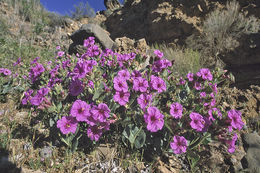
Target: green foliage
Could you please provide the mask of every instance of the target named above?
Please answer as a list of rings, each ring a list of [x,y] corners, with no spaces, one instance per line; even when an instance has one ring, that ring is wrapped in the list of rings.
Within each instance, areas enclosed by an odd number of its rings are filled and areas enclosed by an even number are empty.
[[[43,23],[39,23],[39,22],[35,24],[34,29],[35,34],[38,35],[43,32],[44,24]]]
[[[69,17],[63,16],[53,12],[49,12],[47,16],[47,18],[46,22],[48,26],[52,27],[59,26],[63,26],[67,24],[66,19],[67,18]]]
[[[202,30],[202,35],[193,35],[187,39],[187,45],[193,48],[200,50],[203,55],[203,64],[209,66],[208,64],[212,65],[210,57],[216,60],[220,54],[230,51],[234,49],[239,46],[239,39],[242,35],[247,34],[257,33],[259,31],[260,23],[255,16],[251,16],[247,17],[243,13],[239,11],[240,9],[239,3],[235,1],[230,1],[232,2],[227,2],[226,9],[217,9],[210,13],[203,23]]]
[[[7,26],[6,22],[4,18],[0,17],[0,43],[1,43],[5,40],[3,40],[5,35],[8,35],[10,33],[8,28],[8,24]]]
[[[44,22],[47,13],[46,11],[39,0],[2,0],[7,3],[8,3],[23,20],[31,22],[33,24],[37,23],[38,22]]]
[[[74,9],[70,12],[70,16],[74,19],[78,20],[85,17],[93,17],[95,16],[95,12],[93,8],[87,3],[89,2],[83,3],[85,2],[79,2],[78,4],[74,5]]]
[[[143,129],[141,128],[139,128],[133,124],[128,124],[130,125],[127,125],[122,134],[123,136],[123,138],[122,138],[125,145],[128,146],[128,145],[126,141],[126,138],[130,143],[131,147],[133,150],[135,146],[136,149],[139,149],[143,147],[145,143],[146,137],[146,135]]]
[[[8,133],[0,133],[0,149],[5,148],[7,148],[9,142]]]

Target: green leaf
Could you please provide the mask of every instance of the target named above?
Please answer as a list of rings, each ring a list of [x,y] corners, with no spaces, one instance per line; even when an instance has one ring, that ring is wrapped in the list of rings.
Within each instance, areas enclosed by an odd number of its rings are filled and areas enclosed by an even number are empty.
[[[105,84],[101,83],[98,88],[98,89],[94,91],[94,93],[93,100],[94,100],[98,99],[103,92],[104,90],[104,85]]]
[[[60,112],[62,108],[62,102],[59,102],[57,106],[57,111]]]
[[[136,138],[135,143],[135,147],[138,149],[142,148],[144,146],[146,139],[146,135],[143,129],[139,132],[139,133],[137,137]]]
[[[186,153],[188,154],[187,155],[191,169],[191,170],[195,170],[194,169],[196,166],[199,160],[200,160],[200,156],[194,152],[190,151]]]
[[[81,135],[75,139],[72,144],[71,151],[73,153],[76,151],[78,146],[79,140],[80,139],[82,135]]]
[[[55,121],[51,118],[50,117],[49,122],[50,127],[54,127],[53,126],[55,123]]]
[[[53,106],[49,107],[48,112],[50,113],[54,113],[56,110],[56,106],[55,105],[51,105]]]
[[[133,124],[130,124],[124,129],[123,133],[122,133],[124,138],[123,141],[125,144],[126,145],[127,145],[125,140],[125,138],[126,140],[127,138],[131,145],[132,150],[135,145],[135,148],[139,149],[140,148],[144,145],[146,139],[146,135],[142,128],[139,128]]]

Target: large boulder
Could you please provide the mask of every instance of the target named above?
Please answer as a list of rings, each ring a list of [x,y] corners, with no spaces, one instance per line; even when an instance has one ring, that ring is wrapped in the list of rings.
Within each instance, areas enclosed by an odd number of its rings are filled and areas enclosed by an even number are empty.
[[[256,133],[252,133],[250,134],[246,134],[243,136],[244,144],[245,147],[247,151],[247,153],[244,159],[244,164],[245,168],[247,168],[249,172],[256,173],[260,172],[260,136]]]
[[[241,88],[246,88],[250,85],[254,84],[255,85],[259,85],[260,83],[260,33],[255,33],[257,34],[246,35],[242,37],[239,41],[239,46],[235,49],[224,56],[223,60],[226,64],[228,69],[232,72],[235,77],[236,81],[236,85]]]
[[[82,46],[85,39],[92,36],[96,38],[96,42],[99,43],[102,48],[114,49],[116,46],[115,42],[110,38],[108,32],[106,31],[98,25],[96,24],[92,24],[92,23],[90,24],[83,24],[80,29],[74,32],[70,37],[73,42],[70,46],[69,49],[69,54],[84,53],[82,49]]]
[[[159,0],[154,1],[148,0],[128,0],[121,9],[115,10],[107,19],[105,23],[108,31],[110,32],[112,40],[114,39],[126,36],[128,38],[137,40],[143,38],[150,44],[153,43],[172,42],[176,39],[183,40],[193,32],[198,30],[199,18],[194,15],[199,15],[204,14],[197,7],[199,1],[201,8],[205,6],[204,1],[200,0],[195,3],[189,3],[187,6],[182,4],[184,2],[180,1],[164,0],[165,1]],[[191,12],[192,14],[188,13]]]

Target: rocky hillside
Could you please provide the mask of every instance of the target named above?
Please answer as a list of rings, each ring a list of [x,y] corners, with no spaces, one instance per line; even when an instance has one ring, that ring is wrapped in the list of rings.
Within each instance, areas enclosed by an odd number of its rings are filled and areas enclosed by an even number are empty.
[[[129,38],[137,40],[143,38],[150,44],[157,43],[170,43],[174,45],[181,45],[187,47],[191,47],[194,49],[198,49],[205,55],[207,60],[205,64],[209,66],[215,65],[215,59],[221,59],[223,68],[227,68],[235,74],[237,82],[242,86],[247,86],[247,83],[259,83],[260,75],[260,51],[259,47],[260,45],[259,21],[260,13],[260,2],[256,0],[246,1],[238,1],[239,6],[234,9],[235,4],[231,4],[229,9],[227,9],[227,1],[209,1],[205,0],[187,1],[183,1],[161,0],[157,1],[143,0],[128,0],[124,7],[116,10],[109,16],[105,22],[108,32],[110,32],[112,39],[125,36]],[[231,18],[245,16],[245,25],[250,25],[249,16],[254,16],[257,24],[253,24],[255,29],[250,34],[245,32],[239,35],[232,34],[240,31],[232,30],[233,25],[237,25],[235,20],[229,19],[225,20],[217,17],[211,18],[207,24],[205,20],[211,16],[212,12],[218,10],[225,10],[230,11],[234,11]],[[223,30],[214,28],[214,22],[219,25],[223,24]],[[211,34],[213,38],[199,47],[200,43],[210,38]],[[212,32],[224,33],[221,36],[213,35]],[[212,49],[210,53],[205,50],[209,47]],[[202,37],[202,40],[197,40],[193,38]],[[224,24],[229,22],[229,27]]]
[[[238,3],[222,0],[127,0],[123,7],[115,0],[105,0],[106,10],[98,13],[92,18],[82,17],[77,20],[52,13],[43,10],[40,17],[30,17],[30,15],[21,15],[21,11],[17,6],[10,4],[3,0],[0,4],[0,58],[1,62],[16,60],[20,56],[31,60],[37,56],[43,56],[37,50],[50,51],[59,45],[71,54],[84,53],[85,49],[82,45],[84,39],[90,36],[95,36],[99,44],[104,48],[109,48],[122,53],[133,51],[145,52],[149,58],[150,49],[156,47],[153,45],[167,45],[164,53],[171,58],[177,63],[177,58],[183,58],[184,63],[194,62],[183,57],[187,56],[192,59],[196,54],[202,64],[212,68],[218,66],[230,70],[235,76],[235,87],[219,88],[219,97],[216,101],[227,110],[234,109],[240,110],[247,125],[243,130],[247,133],[238,139],[239,150],[232,156],[224,154],[226,149],[216,143],[211,144],[206,152],[201,152],[202,162],[198,164],[203,170],[221,172],[236,172],[247,169],[251,171],[260,164],[259,154],[260,150],[259,142],[260,92],[259,86],[251,84],[260,84],[260,35],[259,31],[260,13],[260,0],[238,0]],[[156,172],[169,172],[180,171],[184,163],[179,161],[184,159],[173,156],[162,156],[166,158],[160,158],[156,166]],[[10,103],[5,103],[0,110],[2,115],[10,109]],[[43,9],[39,7],[38,12]],[[252,135],[253,131],[258,132]]]

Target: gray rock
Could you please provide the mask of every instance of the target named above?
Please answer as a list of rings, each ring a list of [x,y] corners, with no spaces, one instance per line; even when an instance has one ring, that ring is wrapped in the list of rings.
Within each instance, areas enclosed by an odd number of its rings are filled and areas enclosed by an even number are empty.
[[[260,172],[260,136],[256,133],[252,133],[250,134],[245,134],[243,137],[244,147],[246,151],[246,155],[243,160],[243,164],[244,168],[249,168],[247,169],[251,172]]]
[[[73,42],[70,46],[69,49],[69,54],[78,53],[75,48],[78,45],[83,45],[84,40],[91,36],[95,37],[96,42],[100,44],[102,47],[103,48],[107,48],[111,49],[115,48],[116,45],[114,41],[111,39],[106,31],[98,25],[96,24],[83,24],[80,29],[74,32],[70,37]]]

